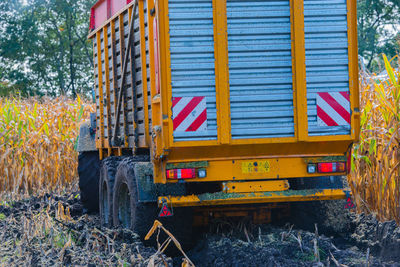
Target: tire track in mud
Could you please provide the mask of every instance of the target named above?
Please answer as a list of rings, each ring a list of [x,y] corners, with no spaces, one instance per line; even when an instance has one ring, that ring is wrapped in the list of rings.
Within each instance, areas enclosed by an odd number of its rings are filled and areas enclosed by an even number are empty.
[[[207,229],[201,233],[192,249],[186,251],[190,259],[198,266],[368,266],[400,266],[400,229],[395,222],[378,222],[374,216],[351,214],[347,232],[332,236],[329,231],[325,232],[324,227],[318,226],[320,233],[315,233],[313,221],[307,221],[309,228],[299,225],[254,225],[245,221],[217,221]],[[76,195],[71,193],[61,196],[46,195],[12,203],[0,202],[0,244],[0,265],[9,265],[13,266],[26,264],[30,266],[71,265],[93,266],[104,265],[112,266],[125,264],[133,266],[166,266],[180,266],[183,258],[175,255],[169,256],[157,253],[155,248],[145,246],[137,235],[128,230],[100,228],[98,215],[85,215]],[[63,221],[57,217],[60,204],[69,210],[70,220]]]

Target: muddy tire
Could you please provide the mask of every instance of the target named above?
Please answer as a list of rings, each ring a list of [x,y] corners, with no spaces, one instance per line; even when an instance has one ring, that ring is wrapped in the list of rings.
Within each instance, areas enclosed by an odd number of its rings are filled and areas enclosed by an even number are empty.
[[[119,165],[116,173],[114,190],[113,195],[113,220],[114,226],[126,228],[130,229],[138,234],[143,239],[147,232],[151,227],[154,221],[157,217],[157,210],[156,203],[140,203],[139,198],[134,167],[135,167],[136,161],[131,157],[123,160]]]
[[[99,209],[99,197],[98,190],[93,189],[99,187],[100,166],[100,162],[99,155],[97,151],[88,151],[86,152],[81,152],[78,157],[78,166],[79,184],[81,201],[84,207],[90,212],[97,212]]]
[[[121,159],[120,157],[110,157],[105,159],[101,162],[100,175],[100,180],[98,188],[99,196],[99,208],[101,227],[111,227],[113,224],[113,217],[112,209],[113,191],[115,180],[115,176],[118,165]]]
[[[143,239],[150,229],[157,218],[177,239],[183,247],[187,248],[191,247],[194,241],[192,237],[192,210],[187,208],[173,209],[174,216],[165,218],[158,218],[158,208],[156,203],[145,203],[139,202],[139,197],[136,179],[139,175],[135,166],[136,162],[134,158],[130,157],[125,159],[119,164],[116,175],[113,198],[113,220],[114,226],[118,226],[130,229],[135,232]],[[154,236],[147,244],[152,245],[156,244]],[[166,236],[161,233],[160,240],[165,240]]]

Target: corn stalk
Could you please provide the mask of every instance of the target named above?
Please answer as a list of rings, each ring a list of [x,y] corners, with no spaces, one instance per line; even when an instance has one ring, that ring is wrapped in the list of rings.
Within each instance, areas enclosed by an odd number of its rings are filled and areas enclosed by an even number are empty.
[[[398,56],[390,60],[383,55],[387,74],[382,79],[375,75],[368,77],[363,77],[361,84],[361,105],[362,109],[361,120],[361,129],[360,142],[355,147],[352,158],[352,173],[349,182],[354,194],[357,205],[360,211],[371,212],[377,213],[378,219],[383,220],[395,219],[399,224],[400,220],[400,176],[400,150],[399,146],[400,136],[400,87],[399,83],[400,73],[391,66],[399,60]]]
[[[10,192],[14,194],[29,194],[43,190],[61,189],[73,182],[77,176],[77,152],[73,149],[79,130],[79,124],[83,118],[88,117],[93,107],[85,103],[78,97],[75,101],[64,98],[53,99],[49,98],[38,99],[34,98],[25,99],[17,98],[0,98],[0,192]]]

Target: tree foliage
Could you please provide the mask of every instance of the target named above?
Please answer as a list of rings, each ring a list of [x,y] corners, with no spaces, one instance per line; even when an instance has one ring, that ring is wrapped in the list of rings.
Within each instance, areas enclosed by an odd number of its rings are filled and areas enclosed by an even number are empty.
[[[92,50],[91,43],[87,38],[90,8],[96,0],[0,0],[0,95],[9,92],[19,92],[23,95],[46,94],[53,96],[63,94],[72,95],[89,92],[93,85],[92,72]],[[400,0],[358,0],[358,26],[359,54],[365,59],[367,68],[373,71],[378,71],[381,65],[380,54],[384,53],[391,57],[398,53],[400,36]]]
[[[381,61],[382,57],[380,56],[383,52],[390,58],[399,52],[400,42],[400,0],[358,0],[358,31],[359,53],[366,61],[366,67],[374,72],[380,70],[383,65]]]
[[[22,94],[40,94],[57,95],[62,94],[75,95],[79,93],[84,93],[90,90],[92,81],[91,70],[92,59],[91,42],[87,40],[89,14],[90,8],[94,1],[64,0],[30,0],[24,1],[12,0],[10,1],[0,1],[0,81],[7,83],[15,88],[20,88]]]

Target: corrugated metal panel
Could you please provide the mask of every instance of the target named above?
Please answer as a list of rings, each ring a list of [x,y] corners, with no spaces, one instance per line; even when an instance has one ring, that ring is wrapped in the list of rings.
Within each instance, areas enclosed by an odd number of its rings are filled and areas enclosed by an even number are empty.
[[[290,19],[290,0],[270,0],[266,1],[252,0],[227,0],[229,66],[232,137],[233,139],[256,138],[287,137],[294,137],[293,89],[292,84],[291,26]]]
[[[307,88],[309,136],[328,135],[339,135],[350,134],[350,126],[338,126],[324,127],[318,126],[317,119],[317,111],[316,104],[317,94],[323,92],[349,92],[348,46],[347,25],[347,11],[346,0],[304,0],[305,28],[306,64]]]
[[[217,140],[216,105],[215,76],[213,25],[213,15],[212,0],[198,0],[194,1],[180,0],[169,0],[170,52],[171,50],[171,65],[172,97],[192,97],[201,96],[206,97],[207,107],[207,131],[187,132],[174,132],[174,141],[201,140]]]

